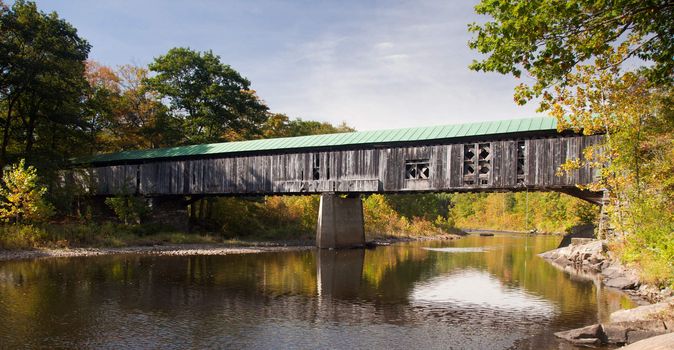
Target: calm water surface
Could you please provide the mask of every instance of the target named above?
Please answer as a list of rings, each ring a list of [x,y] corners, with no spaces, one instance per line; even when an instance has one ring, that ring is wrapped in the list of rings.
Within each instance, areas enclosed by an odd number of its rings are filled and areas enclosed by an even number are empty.
[[[567,275],[536,257],[537,253],[556,247],[560,238],[499,235],[493,237],[470,236],[456,241],[401,244],[369,250],[288,252],[241,255],[176,257],[124,256],[54,259],[0,263],[0,348],[65,348],[88,349],[158,348],[167,349],[204,348],[278,348],[515,349],[569,349],[568,345],[558,342],[551,333],[605,320],[610,312],[631,303],[624,296],[602,288],[592,280]]]

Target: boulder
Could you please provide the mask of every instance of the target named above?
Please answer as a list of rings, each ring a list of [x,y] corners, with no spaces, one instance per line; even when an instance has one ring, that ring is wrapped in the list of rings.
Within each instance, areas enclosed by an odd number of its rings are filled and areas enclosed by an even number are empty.
[[[648,321],[652,320],[659,314],[663,314],[667,312],[674,312],[674,298],[671,298],[663,302],[649,305],[640,306],[636,308],[616,311],[611,314],[609,318],[610,322],[625,322]]]
[[[617,278],[622,276],[626,273],[624,269],[621,265],[617,264],[612,264],[603,269],[602,272],[603,275],[608,278]]]
[[[636,330],[634,331],[628,331],[627,334],[627,344],[631,344],[639,341],[660,335],[665,334],[665,332],[661,332],[642,330]]]
[[[632,343],[648,337],[668,333],[663,322],[659,320],[650,320],[648,321],[641,321],[619,322],[608,323],[602,324],[602,329],[605,335],[606,342],[610,344],[615,344],[620,345]]]
[[[621,277],[613,278],[609,278],[604,281],[604,285],[614,288],[621,289],[634,289],[639,283],[638,279],[631,276],[623,276]]]
[[[557,337],[566,340],[574,344],[579,345],[598,345],[602,344],[605,337],[604,333],[600,324],[593,325],[581,328],[569,330],[570,331],[557,332],[553,334]]]
[[[611,344],[623,345],[627,343],[627,336],[628,324],[620,322],[621,323],[612,323],[602,324],[602,328],[606,338],[607,342]]]
[[[657,336],[636,342],[621,349],[622,350],[674,350],[674,333],[667,333],[669,334],[661,335]]]

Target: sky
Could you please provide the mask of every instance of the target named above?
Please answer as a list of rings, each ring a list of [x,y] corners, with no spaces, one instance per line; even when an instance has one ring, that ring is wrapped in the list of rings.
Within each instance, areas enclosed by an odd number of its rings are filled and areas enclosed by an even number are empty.
[[[512,102],[513,88],[519,82],[510,76],[470,71],[468,67],[472,60],[481,57],[467,46],[472,35],[467,31],[467,24],[486,20],[474,14],[473,7],[478,1],[455,0],[379,1],[375,0],[335,1],[308,0],[304,1],[267,0],[227,1],[120,0],[100,1],[72,0],[37,0],[38,7],[45,12],[54,11],[77,28],[80,35],[92,44],[90,59],[109,66],[128,64],[146,65],[173,47],[189,47],[199,51],[210,50],[252,82],[252,86],[273,112],[286,114],[290,117],[347,124],[361,130],[438,125],[537,116],[534,103],[521,107]]]

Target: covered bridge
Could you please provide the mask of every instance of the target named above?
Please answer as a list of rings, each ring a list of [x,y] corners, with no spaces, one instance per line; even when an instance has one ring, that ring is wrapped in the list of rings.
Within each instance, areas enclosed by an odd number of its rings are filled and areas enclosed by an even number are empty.
[[[529,118],[522,119],[376,131],[369,131],[206,144],[105,154],[76,161],[72,179],[88,185],[90,194],[98,196],[113,196],[123,194],[135,194],[151,197],[180,197],[242,195],[278,195],[322,193],[319,223],[319,247],[326,220],[338,221],[332,226],[345,224],[339,213],[343,208],[351,217],[360,210],[359,221],[347,227],[362,225],[362,209],[346,209],[361,205],[359,198],[342,198],[334,194],[434,192],[517,191],[523,190],[564,192],[591,201],[598,201],[599,194],[580,190],[575,186],[591,183],[595,175],[592,169],[586,167],[558,176],[557,170],[566,160],[581,158],[583,149],[600,142],[602,135],[585,136],[568,131],[559,133],[554,118]],[[344,245],[334,241],[326,246]],[[342,235],[349,236],[339,228],[334,228]]]

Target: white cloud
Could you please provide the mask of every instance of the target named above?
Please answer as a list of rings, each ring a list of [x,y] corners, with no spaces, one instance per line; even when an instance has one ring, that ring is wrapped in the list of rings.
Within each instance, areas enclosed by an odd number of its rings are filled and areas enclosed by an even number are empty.
[[[476,55],[466,46],[470,36],[466,28],[468,23],[475,20],[471,4],[447,5],[441,2],[400,3],[392,8],[377,8],[360,17],[360,21],[327,25],[309,40],[289,49],[273,60],[273,64],[287,79],[275,79],[270,84],[262,74],[252,79],[273,110],[306,119],[319,119],[334,122],[346,121],[360,130],[453,123],[471,120],[490,120],[532,116],[536,106],[516,107],[512,99],[513,78],[493,74],[484,74],[470,71],[467,67]]]
[[[431,0],[367,2],[357,0],[334,2],[285,0],[203,1],[185,6],[184,2],[152,0],[137,2],[126,0],[96,4],[82,0],[63,2],[45,2],[40,5],[46,10],[54,10],[74,24],[93,45],[91,58],[109,65],[132,63],[147,64],[174,46],[189,46],[198,50],[211,49],[230,65],[252,81],[253,87],[275,112],[285,113],[289,116],[338,122],[344,121],[362,130],[452,123],[470,120],[492,120],[534,115],[535,106],[517,107],[512,100],[514,79],[496,74],[486,74],[469,71],[467,67],[477,54],[468,49],[467,23],[480,20],[471,9],[476,2]]]

